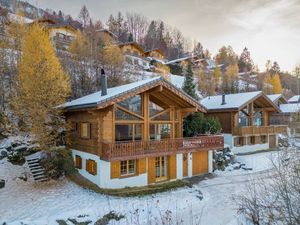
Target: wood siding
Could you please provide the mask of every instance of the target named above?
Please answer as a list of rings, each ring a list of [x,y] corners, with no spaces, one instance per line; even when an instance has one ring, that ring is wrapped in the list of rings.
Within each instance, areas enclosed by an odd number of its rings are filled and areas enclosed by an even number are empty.
[[[155,183],[155,157],[149,157],[148,160],[148,184],[152,184]]]
[[[215,113],[208,113],[204,115],[207,117],[213,117],[218,119],[221,125],[222,129],[222,133],[231,133],[232,127],[231,123],[232,119],[232,113],[230,112],[217,112]]]
[[[115,161],[117,162],[111,162],[111,179],[118,178],[120,178],[120,161]]]
[[[142,174],[146,173],[146,158],[141,159],[137,160],[138,161],[137,165],[138,163],[138,174]]]
[[[177,164],[176,155],[170,155],[168,158],[168,169],[169,179],[176,179],[177,175]]]
[[[189,154],[188,153],[184,153],[183,156],[183,163],[182,161],[183,165],[183,177],[187,177],[188,175],[188,163],[189,159],[188,161]]]
[[[198,175],[203,174],[208,172],[208,151],[204,151],[202,152],[196,152],[192,153],[192,174],[194,175]]]

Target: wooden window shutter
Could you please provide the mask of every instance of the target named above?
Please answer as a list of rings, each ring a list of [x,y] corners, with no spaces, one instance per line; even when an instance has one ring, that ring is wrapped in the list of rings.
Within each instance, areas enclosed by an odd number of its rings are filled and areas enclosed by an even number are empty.
[[[97,173],[97,163],[93,160],[91,160],[91,168],[92,166],[91,170],[91,174],[96,175]]]
[[[177,170],[176,155],[170,155],[169,158],[169,168],[168,166],[169,172],[168,170],[169,174],[169,178],[172,179],[176,179],[177,177]]]
[[[155,182],[155,157],[149,157],[148,160],[148,184],[156,183]]]
[[[87,135],[90,140],[91,137],[91,126],[92,128],[91,123],[88,123],[88,135]]]
[[[80,156],[76,155],[75,158],[75,167],[79,169],[82,169],[82,158]]]
[[[111,179],[116,178],[120,178],[120,161],[116,161],[114,162],[110,162],[111,168]]]
[[[137,168],[138,174],[142,174],[146,173],[146,158],[142,158],[144,159],[139,159],[137,160],[137,164],[138,170]]]
[[[86,171],[89,172],[90,172],[90,160],[88,160],[90,159],[86,160]]]

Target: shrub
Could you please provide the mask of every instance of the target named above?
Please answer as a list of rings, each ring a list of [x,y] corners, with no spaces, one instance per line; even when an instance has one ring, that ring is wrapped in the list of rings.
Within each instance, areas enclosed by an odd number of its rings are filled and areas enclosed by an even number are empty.
[[[185,118],[183,124],[183,128],[184,136],[187,137],[191,137],[203,134],[215,134],[220,132],[221,130],[221,125],[217,118],[211,117],[204,117],[203,113],[201,113],[197,112],[190,115]]]
[[[53,179],[57,179],[60,177],[64,175],[68,175],[73,173],[76,172],[72,156],[70,151],[64,148],[59,148],[55,150],[54,150],[41,160],[41,164],[44,168],[47,176]]]

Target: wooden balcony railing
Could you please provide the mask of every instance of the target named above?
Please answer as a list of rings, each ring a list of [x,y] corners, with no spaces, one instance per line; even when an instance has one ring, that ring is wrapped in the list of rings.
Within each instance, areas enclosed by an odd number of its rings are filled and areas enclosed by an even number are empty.
[[[287,126],[285,125],[272,125],[268,126],[252,126],[238,127],[234,127],[233,130],[232,134],[235,135],[241,136],[248,135],[267,134],[286,133],[287,131]]]
[[[125,160],[137,158],[158,156],[174,154],[194,151],[209,150],[222,149],[224,146],[224,140],[223,136],[215,135],[213,136],[203,136],[188,138],[163,139],[161,140],[139,141],[122,142],[110,143],[102,143],[102,148],[100,153],[100,157],[105,160]]]

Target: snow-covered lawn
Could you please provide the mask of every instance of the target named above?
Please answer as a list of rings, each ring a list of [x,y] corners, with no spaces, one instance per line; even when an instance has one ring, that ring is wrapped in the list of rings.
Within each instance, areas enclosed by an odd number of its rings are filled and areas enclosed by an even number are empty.
[[[5,222],[9,225],[21,224],[36,225],[57,224],[56,220],[61,219],[66,220],[69,218],[74,218],[78,221],[85,221],[90,220],[94,222],[101,217],[112,210],[126,216],[120,221],[111,221],[111,224],[161,224],[170,218],[171,222],[164,224],[195,224],[212,225],[237,224],[236,203],[232,200],[233,195],[242,193],[245,185],[249,182],[250,177],[265,176],[268,174],[267,170],[270,169],[269,158],[274,153],[270,152],[262,153],[244,156],[239,156],[238,160],[245,163],[249,167],[253,167],[253,171],[236,170],[232,171],[218,172],[214,178],[205,180],[197,184],[192,188],[182,188],[177,190],[145,197],[125,198],[120,198],[102,195],[82,188],[71,182],[66,179],[44,183],[34,183],[30,178],[27,182],[16,178],[26,171],[26,167],[11,165],[6,159],[0,160],[0,179],[6,179],[6,185],[4,189],[0,189],[0,224]],[[87,215],[83,217],[77,218],[81,215]]]

